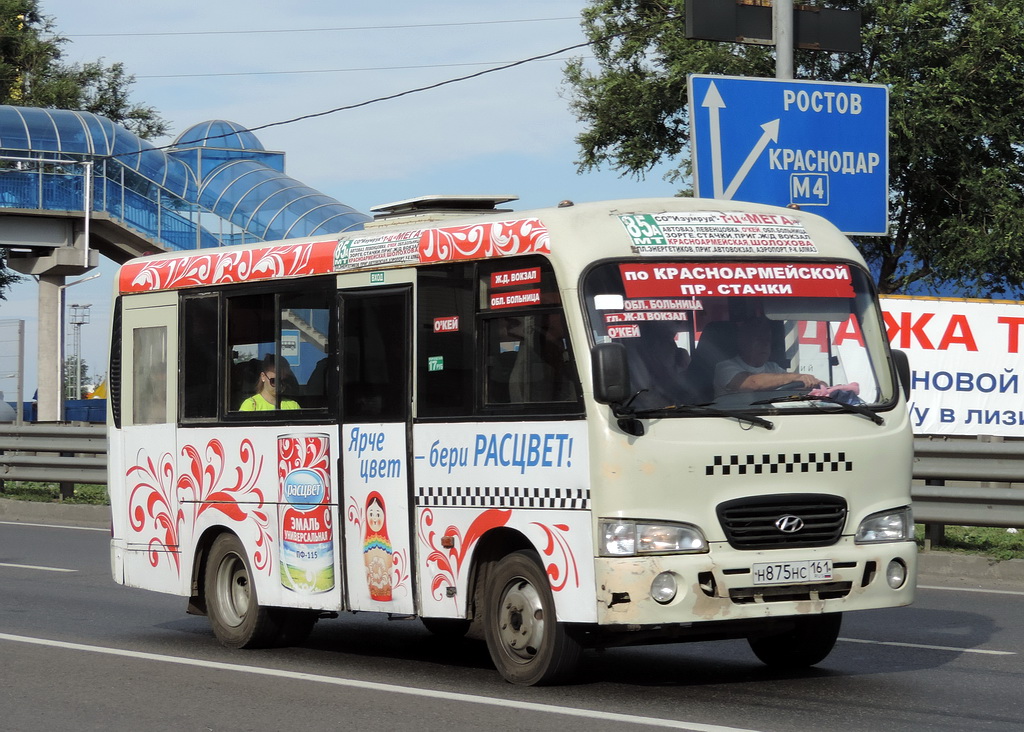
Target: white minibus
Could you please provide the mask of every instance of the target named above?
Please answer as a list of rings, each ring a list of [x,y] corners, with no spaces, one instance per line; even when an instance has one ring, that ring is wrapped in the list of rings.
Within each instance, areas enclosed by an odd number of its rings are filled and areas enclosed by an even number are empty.
[[[517,684],[555,683],[569,678],[586,648],[743,637],[763,663],[795,669],[823,661],[836,641],[843,612],[905,606],[913,600],[916,557],[910,501],[912,438],[906,407],[906,358],[890,350],[871,277],[858,251],[832,224],[808,212],[736,202],[678,198],[571,204],[526,213],[494,209],[498,199],[429,197],[400,203],[362,232],[157,255],[129,261],[119,272],[112,328],[109,406],[113,576],[124,585],[181,595],[228,647],[301,644],[319,620],[358,610],[419,619],[433,633],[482,637],[501,676]],[[479,209],[452,215],[457,204]]]

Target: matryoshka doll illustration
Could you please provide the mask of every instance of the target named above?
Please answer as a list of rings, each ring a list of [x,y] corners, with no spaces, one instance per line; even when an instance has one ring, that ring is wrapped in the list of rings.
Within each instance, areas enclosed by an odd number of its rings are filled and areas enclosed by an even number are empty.
[[[368,589],[371,599],[377,601],[392,601],[392,579],[391,575],[393,550],[387,533],[385,504],[381,495],[375,491],[367,495],[365,520],[364,561],[366,568]]]

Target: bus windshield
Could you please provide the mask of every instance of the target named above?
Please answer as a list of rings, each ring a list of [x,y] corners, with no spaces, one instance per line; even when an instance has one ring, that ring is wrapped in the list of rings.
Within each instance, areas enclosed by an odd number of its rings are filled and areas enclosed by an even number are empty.
[[[895,384],[888,363],[884,334],[867,274],[852,264],[832,262],[688,262],[682,261],[605,262],[591,269],[584,278],[584,297],[594,343],[617,342],[624,346],[630,381],[630,411],[662,411],[665,416],[701,413],[679,409],[683,405],[703,405],[725,410],[829,410],[830,405],[873,409],[892,405]]]

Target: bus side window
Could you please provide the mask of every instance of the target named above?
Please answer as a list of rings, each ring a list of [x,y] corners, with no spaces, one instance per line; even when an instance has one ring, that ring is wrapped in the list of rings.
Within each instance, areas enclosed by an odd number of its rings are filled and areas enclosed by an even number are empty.
[[[407,291],[378,291],[343,295],[343,319],[342,369],[343,419],[347,422],[401,421],[409,418],[409,309]]]
[[[298,293],[282,293],[279,298],[280,322],[279,340],[281,357],[290,367],[291,375],[285,379],[283,395],[298,402],[303,409],[327,408],[328,378],[333,369],[334,360],[330,346],[337,325],[331,321],[336,297],[334,290],[315,289]]]
[[[489,405],[564,402],[575,402],[577,397],[563,314],[559,312],[546,312],[488,319],[486,323],[488,350],[485,357],[485,403]]]
[[[167,422],[167,329],[161,326],[137,328],[133,330],[132,378],[133,388],[133,423],[137,425],[150,424],[158,424]]]
[[[218,328],[219,298],[215,293],[183,297],[181,303],[181,318],[179,326],[181,334],[181,412],[183,420],[218,417]]]
[[[484,397],[485,404],[501,405],[510,403],[511,399],[510,383],[513,369],[517,359],[522,339],[522,317],[504,317],[485,321],[485,361],[484,366],[486,373]]]
[[[226,298],[226,318],[227,324],[225,348],[227,352],[229,368],[228,379],[227,411],[238,411],[244,400],[253,395],[259,388],[260,363],[263,356],[275,351],[275,296],[271,293],[250,295],[243,295]]]
[[[475,394],[474,366],[475,290],[474,267],[471,262],[424,267],[418,271],[418,310],[417,329],[418,349],[416,369],[418,384],[418,416],[427,418],[473,415]]]

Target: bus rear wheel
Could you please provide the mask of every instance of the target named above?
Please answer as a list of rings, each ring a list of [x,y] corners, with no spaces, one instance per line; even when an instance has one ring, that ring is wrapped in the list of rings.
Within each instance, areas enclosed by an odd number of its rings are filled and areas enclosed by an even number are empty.
[[[581,646],[572,636],[565,624],[558,622],[548,579],[533,552],[520,551],[508,555],[499,561],[489,576],[485,598],[484,632],[490,655],[497,669],[508,682],[523,685],[553,684],[567,680],[576,671],[582,652]]]
[[[794,618],[795,625],[786,632],[760,636],[752,636],[747,639],[753,652],[762,662],[771,667],[784,670],[795,670],[815,665],[825,659],[831,652],[837,640],[842,620],[841,612]]]
[[[254,648],[274,645],[280,638],[281,626],[271,609],[260,606],[250,567],[241,541],[234,534],[221,534],[212,544],[206,564],[204,587],[209,621],[216,637],[223,645],[233,648]]]

